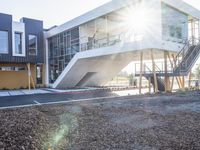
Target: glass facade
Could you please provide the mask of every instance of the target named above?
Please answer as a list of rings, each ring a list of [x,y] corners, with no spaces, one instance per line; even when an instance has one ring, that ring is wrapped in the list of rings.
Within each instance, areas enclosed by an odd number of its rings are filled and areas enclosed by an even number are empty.
[[[137,30],[135,26],[132,24],[138,24],[135,22],[139,22],[140,18],[133,15],[130,11],[131,10],[129,9],[134,10],[138,7],[134,5],[130,5],[129,8],[125,7],[112,12],[81,25],[80,28],[80,50],[83,51],[88,50],[105,47],[112,46],[120,43],[142,41],[143,39],[144,31],[146,30]]]
[[[104,47],[111,46],[116,44],[122,41],[122,33],[124,33],[120,24],[121,21],[112,19],[118,17],[112,14],[108,14],[108,15],[100,17],[96,19],[86,23],[80,26],[80,50],[82,51],[94,49]]]
[[[171,41],[176,42],[182,42],[187,39],[188,39],[188,16],[186,14],[179,12],[179,11],[172,8],[165,4],[162,4],[162,34],[163,40]]]
[[[0,53],[8,53],[8,32],[6,31],[0,31]]]
[[[34,35],[30,35],[28,36],[29,40],[28,45],[29,55],[37,55],[37,37]]]
[[[72,29],[61,33],[48,39],[49,55],[49,82],[52,83],[55,81],[65,68],[76,53],[79,52],[79,27],[77,27]]]
[[[22,34],[20,33],[15,33],[15,54],[22,54]]]

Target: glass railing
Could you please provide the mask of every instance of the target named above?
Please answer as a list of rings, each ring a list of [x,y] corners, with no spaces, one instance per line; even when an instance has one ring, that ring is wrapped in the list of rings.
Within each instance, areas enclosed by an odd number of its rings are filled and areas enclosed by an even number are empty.
[[[81,46],[81,51],[83,51],[95,49],[105,47],[112,46],[120,43],[121,41],[122,43],[122,34],[117,35],[109,36],[108,36],[104,38],[100,39],[95,39],[88,41],[90,42],[82,43]]]

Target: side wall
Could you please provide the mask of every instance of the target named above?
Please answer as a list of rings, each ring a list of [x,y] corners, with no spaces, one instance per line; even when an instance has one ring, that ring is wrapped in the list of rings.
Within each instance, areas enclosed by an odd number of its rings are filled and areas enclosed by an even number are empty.
[[[33,56],[29,56],[27,51],[26,56],[27,56],[29,61],[39,63],[44,63],[44,54],[43,37],[43,23],[42,21],[26,18],[22,18],[22,20],[21,20],[25,25],[25,38],[27,45],[26,43],[26,48],[28,51],[28,39],[29,41],[28,35],[36,35],[37,37],[37,47],[38,45],[37,57]]]
[[[0,21],[1,19],[0,24],[0,30],[5,31],[9,32],[8,33],[8,54],[1,54],[0,52],[0,63],[1,61],[5,61],[7,60],[11,61],[12,51],[12,16],[10,15],[0,13]]]

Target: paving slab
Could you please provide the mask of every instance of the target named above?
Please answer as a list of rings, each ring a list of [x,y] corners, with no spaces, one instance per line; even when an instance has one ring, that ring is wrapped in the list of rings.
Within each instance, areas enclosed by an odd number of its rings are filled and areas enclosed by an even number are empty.
[[[52,93],[52,92],[45,90],[39,89],[35,89],[37,90],[23,90],[21,91],[25,94],[24,95],[39,94]]]
[[[5,91],[0,91],[0,97],[5,96],[10,96],[10,94],[8,92],[8,91],[3,92]]]
[[[7,92],[11,95],[10,96],[23,95],[25,94],[21,91],[17,91],[19,90],[15,91],[9,91]]]

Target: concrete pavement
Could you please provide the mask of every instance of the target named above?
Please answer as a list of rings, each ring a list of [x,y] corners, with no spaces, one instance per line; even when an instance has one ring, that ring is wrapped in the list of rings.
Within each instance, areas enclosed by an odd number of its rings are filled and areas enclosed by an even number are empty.
[[[45,88],[41,89],[35,89],[27,90],[29,89],[19,90],[0,90],[0,97],[11,96],[26,95],[40,94],[55,93],[61,93],[74,92],[78,92],[91,91],[96,90],[99,88],[94,88],[78,89],[72,89],[62,90],[56,89]]]

